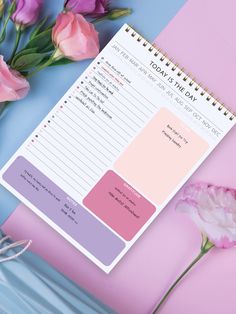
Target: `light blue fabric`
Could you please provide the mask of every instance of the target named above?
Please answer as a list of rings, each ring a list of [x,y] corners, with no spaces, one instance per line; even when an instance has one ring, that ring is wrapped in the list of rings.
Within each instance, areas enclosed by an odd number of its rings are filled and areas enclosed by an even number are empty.
[[[28,251],[20,256],[10,261],[0,263],[0,314],[73,314],[77,313],[82,314],[109,314],[116,313],[95,299],[95,298],[58,272],[48,264],[35,254]],[[18,248],[7,251],[6,256],[12,255],[20,249]],[[8,245],[11,241],[7,240],[0,247]],[[3,236],[0,231],[0,239]]]

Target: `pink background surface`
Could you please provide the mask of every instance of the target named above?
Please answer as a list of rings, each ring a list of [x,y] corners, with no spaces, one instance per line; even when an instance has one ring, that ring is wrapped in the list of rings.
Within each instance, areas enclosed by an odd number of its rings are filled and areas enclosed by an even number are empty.
[[[189,218],[184,215],[176,213],[174,208],[178,194],[169,204],[132,249],[109,275],[106,275],[38,218],[23,205],[18,207],[5,224],[4,230],[17,238],[33,238],[32,250],[38,253],[60,270],[108,304],[121,313],[136,314],[149,313],[154,305],[172,282],[198,252],[200,241],[199,233]],[[235,80],[236,66],[236,44],[235,33],[236,21],[235,17],[236,5],[234,0],[221,1],[207,0],[189,0],[186,5],[158,37],[157,42],[160,47],[189,71],[195,77],[211,90],[224,102],[236,110]],[[235,292],[236,288],[236,248],[226,250],[214,250],[208,254],[177,288],[159,313],[165,314],[224,314],[236,314]],[[235,142],[236,128],[234,128],[192,177],[191,181],[202,180],[218,184],[236,187],[236,179],[234,167],[236,156]]]

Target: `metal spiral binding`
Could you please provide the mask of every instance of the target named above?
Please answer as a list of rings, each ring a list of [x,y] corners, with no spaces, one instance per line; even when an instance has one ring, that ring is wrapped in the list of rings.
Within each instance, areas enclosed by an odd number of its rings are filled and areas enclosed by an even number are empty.
[[[201,96],[205,96],[207,101],[211,102],[211,106],[217,107],[218,111],[222,111],[222,113],[226,116],[230,113],[229,120],[233,120],[235,117],[235,113],[232,112],[222,103],[217,99],[215,99],[213,95],[207,91],[207,89],[202,87],[201,85],[196,82],[194,78],[191,78],[191,75],[185,73],[185,72],[184,68],[180,68],[178,64],[175,64],[172,60],[168,58],[166,54],[162,52],[159,48],[145,40],[142,36],[137,33],[132,27],[128,26],[125,30],[126,32],[130,32],[131,30],[131,36],[135,38],[137,36],[137,40],[139,42],[144,42],[142,43],[144,47],[148,47],[148,51],[152,53],[156,57],[160,56],[159,60],[162,62],[166,61],[165,65],[169,67],[170,65],[173,72],[177,70],[178,70],[177,75],[177,76],[182,77],[183,81],[187,82],[189,79],[189,86],[194,88],[195,90],[196,91],[201,90],[200,94]]]

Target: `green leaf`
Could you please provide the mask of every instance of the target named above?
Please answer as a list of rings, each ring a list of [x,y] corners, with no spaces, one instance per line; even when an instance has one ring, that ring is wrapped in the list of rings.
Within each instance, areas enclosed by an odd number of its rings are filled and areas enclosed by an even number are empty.
[[[32,39],[29,41],[25,48],[27,49],[30,48],[36,48],[37,46],[37,51],[40,52],[48,52],[53,50],[54,48],[54,46],[52,42],[51,35],[52,30],[51,28],[37,35]]]
[[[45,55],[44,53],[30,53],[28,54],[24,54],[20,56],[14,61],[13,68],[19,71],[25,71],[30,69],[40,64],[40,62],[44,59]]]
[[[52,63],[50,66],[56,66],[69,64],[74,62],[75,61],[65,58],[61,58],[63,59],[60,59]]]
[[[23,49],[18,52],[14,57],[12,61],[12,65],[14,63],[14,59],[15,60],[19,57],[23,55],[29,54],[32,53],[37,52],[37,48],[30,48],[28,49]]]
[[[5,39],[6,35],[6,29],[4,28],[1,34],[0,41],[1,44]]]
[[[44,49],[39,50],[40,52],[44,52],[44,53],[53,51],[54,49],[55,51],[55,47],[53,43],[51,41],[50,43],[43,48]]]
[[[45,30],[52,29],[53,29],[54,26],[56,22],[54,20],[53,22],[49,24]]]
[[[16,8],[16,1],[12,1],[12,2],[8,8],[7,13],[8,11],[9,16],[10,16],[15,12]]]
[[[42,19],[32,32],[30,36],[30,40],[34,38],[41,32],[43,27],[48,19],[47,15],[46,17]]]
[[[48,66],[57,66],[69,64],[74,62],[75,61],[66,58],[62,58],[60,59],[55,61]],[[43,64],[49,60],[50,59],[50,55],[48,55],[44,57],[40,63],[39,66],[42,64]]]
[[[20,51],[16,54],[12,60],[11,65],[12,68],[15,68],[15,64],[18,58],[22,57],[23,56],[37,52],[37,48],[31,48],[27,49],[24,49]]]

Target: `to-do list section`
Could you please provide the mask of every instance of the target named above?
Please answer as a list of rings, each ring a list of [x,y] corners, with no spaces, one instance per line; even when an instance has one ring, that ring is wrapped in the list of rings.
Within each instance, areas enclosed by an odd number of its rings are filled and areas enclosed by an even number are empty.
[[[83,77],[79,79],[64,99],[60,103],[48,119],[35,134],[31,141],[27,145],[27,154],[31,156],[45,171],[50,173],[69,192],[73,191],[73,196],[83,198],[98,180],[107,168],[110,168],[121,153],[158,109],[156,105],[142,96],[141,92],[135,89],[132,85],[132,81],[122,73],[118,67],[110,62],[105,56],[101,56],[90,68]]]
[[[128,27],[124,26],[72,86],[14,155],[1,171],[1,183],[105,272],[109,273],[154,219],[180,187],[232,126],[234,121],[226,120],[224,116],[200,97],[196,90],[190,91],[186,81],[181,82],[176,72],[163,62],[163,56],[159,56],[148,43]],[[214,124],[214,132],[204,126]],[[177,83],[181,88],[175,89]]]

